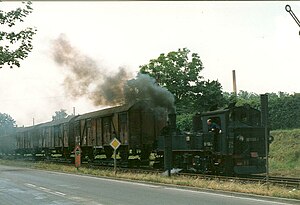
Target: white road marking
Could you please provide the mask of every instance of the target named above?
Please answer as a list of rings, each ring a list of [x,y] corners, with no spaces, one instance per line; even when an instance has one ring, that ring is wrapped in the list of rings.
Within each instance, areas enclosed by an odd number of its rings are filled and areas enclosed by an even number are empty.
[[[67,194],[61,192],[55,191],[56,194],[64,196]]]
[[[117,182],[119,183],[130,184],[135,185],[148,187],[153,188],[157,188],[162,187],[157,185],[145,184],[136,182],[124,181],[112,180]],[[106,179],[110,181],[112,181],[110,179]]]
[[[98,180],[114,182],[119,183],[130,184],[135,185],[148,187],[153,188],[158,188],[162,186],[158,185],[146,184],[143,183],[127,181],[121,181],[117,179],[101,178],[91,176],[77,175],[65,173],[54,172],[50,171],[46,171],[46,172],[50,172],[56,174],[66,175],[79,177],[86,178],[94,179]]]
[[[50,192],[51,190],[47,188],[43,187],[37,187],[40,189],[47,192]]]
[[[36,187],[36,185],[27,183],[24,184],[27,186],[32,187]]]
[[[88,204],[93,205],[103,205],[103,204],[93,201],[89,199],[87,199],[80,197],[68,196],[67,194],[57,191],[56,191],[43,187],[28,183],[23,184],[28,187],[34,188],[34,189],[42,191],[47,193],[66,198],[67,199],[74,201],[74,200],[78,202],[78,201],[85,202]],[[35,199],[42,199],[46,197],[40,196],[42,197],[36,196]]]
[[[44,192],[59,196],[66,196],[66,194],[61,192],[56,191],[43,187],[37,186],[33,184],[27,183],[23,184],[28,187],[34,188],[38,190],[44,191]]]
[[[245,199],[248,200],[256,201],[260,202],[264,202],[272,204],[286,205],[290,205],[291,204],[281,202],[271,201],[260,199],[250,198],[246,196],[244,197],[235,196],[223,194],[214,193],[198,191],[183,189],[168,187],[164,187],[164,189],[171,190],[186,192],[195,193],[201,193],[213,195],[223,197],[233,198],[245,200]]]

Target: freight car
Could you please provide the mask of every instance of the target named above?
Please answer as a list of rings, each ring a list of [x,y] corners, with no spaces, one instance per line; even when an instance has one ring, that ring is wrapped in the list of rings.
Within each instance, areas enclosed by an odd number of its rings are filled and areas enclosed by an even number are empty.
[[[179,168],[188,171],[204,173],[223,174],[253,174],[266,172],[265,129],[261,122],[261,112],[258,110],[246,105],[244,106],[232,106],[225,109],[207,112],[195,115],[193,121],[193,132],[181,133],[173,129],[177,125],[170,125],[166,130],[165,135],[159,138],[157,153],[157,158],[155,164],[156,167],[161,167],[165,161],[163,157],[168,141],[172,149],[171,160],[172,167]],[[207,123],[208,119],[219,126],[217,132],[211,131]],[[170,123],[175,123],[175,116],[170,115]],[[268,143],[272,142],[272,137],[269,137]]]
[[[67,157],[70,152],[72,148],[69,143],[72,139],[72,133],[71,126],[76,116],[69,116],[66,118],[57,120],[49,122],[39,124],[34,126],[17,128],[15,135],[16,143],[16,154],[20,156],[30,156],[35,159],[40,158],[50,158],[55,155]]]
[[[153,145],[162,128],[166,125],[167,119],[167,111],[161,108],[159,113],[153,107],[149,101],[140,101],[133,104],[129,104],[105,109],[76,116],[70,116],[64,119],[57,120],[23,128],[18,128],[15,134],[16,144],[16,154],[19,156],[29,156],[35,159],[41,158],[48,158],[61,157],[67,160],[72,159],[72,152],[77,145],[80,145],[82,152],[82,159],[89,162],[98,161],[99,156],[105,156],[103,160],[110,160],[113,153],[113,149],[110,145],[111,140],[115,137],[122,143],[118,150],[119,154],[123,162],[127,161],[130,155],[138,156],[142,160],[147,161],[153,149]]]

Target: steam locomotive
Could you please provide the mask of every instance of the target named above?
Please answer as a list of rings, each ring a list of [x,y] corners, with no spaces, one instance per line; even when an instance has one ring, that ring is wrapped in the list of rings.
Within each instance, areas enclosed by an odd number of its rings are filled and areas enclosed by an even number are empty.
[[[189,171],[205,173],[250,174],[265,172],[266,155],[265,142],[265,130],[261,123],[261,112],[248,106],[232,107],[216,111],[212,111],[195,115],[193,121],[193,132],[182,132],[176,128],[176,114],[168,114],[166,109],[152,107],[151,101],[139,101],[131,104],[109,108],[76,116],[72,115],[65,118],[28,127],[18,128],[9,138],[15,141],[9,145],[14,151],[16,157],[30,156],[35,159],[45,160],[57,157],[69,160],[74,159],[73,149],[79,144],[82,151],[82,160],[89,162],[106,164],[111,162],[113,151],[110,143],[113,138],[117,138],[122,143],[118,150],[118,160],[121,165],[151,165],[155,168],[164,168],[167,163],[174,167]],[[219,133],[210,132],[206,122],[209,118],[221,127]],[[170,162],[166,162],[167,150],[171,150]],[[272,142],[269,138],[268,143]]]
[[[207,112],[200,114],[196,114],[193,119],[193,132],[179,133],[174,125],[170,125],[170,128],[165,136],[160,136],[159,143],[160,141],[158,152],[161,156],[157,162],[158,166],[164,163],[167,163],[163,156],[166,150],[167,144],[171,145],[171,166],[194,172],[232,175],[235,174],[254,174],[266,172],[266,148],[265,127],[262,126],[261,119],[261,112],[247,105],[243,106],[238,106],[229,107],[225,109]],[[220,127],[218,132],[211,131],[207,123],[208,119]],[[272,136],[269,136],[269,131],[268,129],[267,146],[273,141]],[[175,115],[170,116],[171,122],[175,123]]]

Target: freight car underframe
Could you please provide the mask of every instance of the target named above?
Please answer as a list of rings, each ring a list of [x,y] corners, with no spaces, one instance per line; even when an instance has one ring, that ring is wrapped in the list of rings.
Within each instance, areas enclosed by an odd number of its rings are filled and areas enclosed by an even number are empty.
[[[15,154],[17,158],[25,158],[38,161],[48,160],[52,160],[67,161],[74,162],[74,156],[73,149],[66,147],[44,148],[39,148],[24,148],[15,150]],[[117,150],[117,156],[118,160],[122,166],[138,166],[142,165],[149,166],[149,157],[153,149],[153,145],[142,145],[142,147],[137,147],[131,148],[127,145],[121,145]],[[113,149],[110,145],[103,146],[81,146],[81,154],[82,162],[86,162],[97,163],[103,165],[110,165],[113,160]]]
[[[59,158],[64,159],[70,159],[71,154],[72,150],[71,150],[67,147],[61,147],[49,148],[41,147],[43,148],[36,147],[34,148],[27,148],[17,149],[15,150],[15,154],[17,158],[31,158],[32,160],[41,161],[47,159]]]
[[[149,157],[152,151],[153,150],[152,145],[142,145],[142,147],[135,147],[131,148],[127,145],[120,145],[120,146],[117,150],[117,158],[119,162],[120,162],[122,166],[136,166],[145,165],[149,166]],[[103,146],[93,146],[95,147],[87,146],[81,147],[82,151],[82,158],[83,162],[85,160],[89,162],[101,164],[106,165],[104,164],[109,164],[112,162],[113,158],[113,149],[110,145],[107,145]]]

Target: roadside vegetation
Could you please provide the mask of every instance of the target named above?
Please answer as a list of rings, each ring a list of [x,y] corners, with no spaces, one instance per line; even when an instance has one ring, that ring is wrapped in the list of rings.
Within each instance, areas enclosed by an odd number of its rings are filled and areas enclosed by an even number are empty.
[[[0,164],[4,165],[24,167],[45,170],[61,172],[87,175],[99,177],[103,177],[116,178],[126,180],[135,180],[150,183],[155,183],[182,186],[190,187],[198,189],[204,189],[219,190],[231,192],[237,192],[250,194],[254,194],[266,196],[278,197],[296,199],[300,199],[300,190],[296,189],[259,183],[245,183],[234,181],[221,181],[217,179],[209,180],[199,178],[178,176],[174,175],[170,177],[163,176],[162,174],[148,173],[126,173],[119,171],[115,175],[113,171],[109,170],[104,170],[89,168],[81,167],[77,170],[73,165],[64,165],[39,162],[36,163],[32,162],[16,161],[0,160]]]
[[[274,138],[274,140],[270,146],[270,161],[269,159],[270,174],[276,176],[300,177],[300,129],[293,129],[291,130],[280,130],[272,131],[271,134]]]

